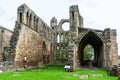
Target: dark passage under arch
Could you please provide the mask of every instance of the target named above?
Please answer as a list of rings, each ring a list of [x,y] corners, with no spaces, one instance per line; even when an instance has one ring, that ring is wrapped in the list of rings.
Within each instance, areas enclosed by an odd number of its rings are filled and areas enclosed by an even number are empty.
[[[85,60],[84,57],[84,49],[86,46],[86,45],[90,44],[94,49],[94,59],[92,61],[91,65],[97,67],[102,67],[103,63],[102,64],[103,56],[103,50],[102,52],[103,48],[102,50],[103,46],[103,42],[102,41],[96,33],[92,31],[89,31],[88,33],[84,35],[82,39],[80,41],[78,49],[78,57],[80,65],[78,66],[87,66],[88,63],[89,65],[89,61]]]

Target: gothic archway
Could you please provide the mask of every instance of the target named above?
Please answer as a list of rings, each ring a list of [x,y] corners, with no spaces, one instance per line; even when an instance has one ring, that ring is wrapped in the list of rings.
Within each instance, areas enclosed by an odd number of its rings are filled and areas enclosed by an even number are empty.
[[[97,34],[97,33],[93,31],[90,31],[86,33],[82,38],[79,43],[78,52],[78,57],[79,65],[77,66],[86,66],[86,64],[89,64],[89,61],[84,60],[84,51],[85,47],[89,44],[93,47],[94,51],[94,59],[92,61],[91,65],[96,67],[100,67],[99,68],[103,66],[103,62],[104,58],[103,53],[103,43],[101,39]]]
[[[62,27],[62,25],[66,22],[70,22],[69,19],[61,19],[61,20],[58,25],[58,27]]]

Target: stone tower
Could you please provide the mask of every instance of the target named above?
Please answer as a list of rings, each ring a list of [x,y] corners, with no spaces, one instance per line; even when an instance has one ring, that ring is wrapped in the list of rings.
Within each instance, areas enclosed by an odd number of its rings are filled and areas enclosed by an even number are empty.
[[[79,12],[79,10],[78,5],[72,5],[74,6],[70,6],[69,14],[70,16],[70,28],[71,34],[70,34],[73,40],[73,37],[76,37],[77,39],[78,35],[78,27],[81,28],[83,27],[83,19]]]
[[[74,6],[70,6],[69,12],[70,16],[70,25],[69,38],[69,60],[68,58],[69,63],[72,67],[73,71],[75,69],[76,63],[75,65],[77,53],[78,47],[77,49],[78,45],[77,41],[78,39],[78,28],[82,28],[83,26],[83,19],[79,12],[78,5],[72,5]]]

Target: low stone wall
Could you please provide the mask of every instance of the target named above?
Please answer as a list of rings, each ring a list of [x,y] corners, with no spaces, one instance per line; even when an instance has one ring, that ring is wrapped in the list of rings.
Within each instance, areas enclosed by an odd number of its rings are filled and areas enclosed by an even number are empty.
[[[118,71],[118,80],[120,80],[120,68]]]
[[[12,61],[3,61],[5,62],[0,62],[0,70],[4,72],[6,71],[10,71],[15,70],[14,66],[14,62]]]

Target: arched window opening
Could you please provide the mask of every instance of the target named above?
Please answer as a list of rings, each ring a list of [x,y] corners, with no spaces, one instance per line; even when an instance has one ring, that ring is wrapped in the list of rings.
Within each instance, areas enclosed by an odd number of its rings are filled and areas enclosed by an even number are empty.
[[[29,23],[29,15],[28,17],[29,13],[27,11],[26,18],[26,24],[29,25],[28,21]]]
[[[20,13],[20,23],[22,23],[22,13]]]
[[[60,39],[63,44],[64,41],[64,34],[61,34],[61,39]]]
[[[51,43],[50,48],[50,54],[52,54],[53,47]]]
[[[94,48],[89,44],[85,46],[84,51],[84,60],[94,60]]]
[[[47,43],[43,42],[42,47],[42,53],[45,54],[46,52],[46,44]]]
[[[74,12],[72,12],[72,26],[74,26]]]
[[[30,28],[32,25],[32,14],[30,14],[29,25]]]
[[[46,59],[44,54],[43,57],[43,64],[46,64]]]
[[[38,29],[38,17],[36,20],[36,32]]]
[[[68,31],[69,31],[70,27],[69,28],[69,23],[67,22],[62,25],[63,30]]]
[[[58,33],[57,38],[57,43],[60,43],[60,35]]]
[[[34,15],[34,21],[33,23],[34,27],[35,32],[36,30],[36,20]]]
[[[70,42],[68,40],[68,33],[65,33],[65,35],[64,42],[66,43]]]

